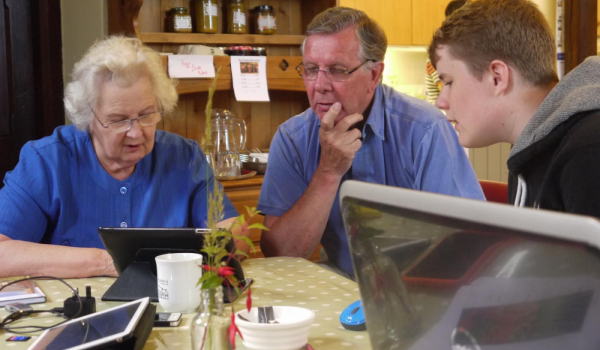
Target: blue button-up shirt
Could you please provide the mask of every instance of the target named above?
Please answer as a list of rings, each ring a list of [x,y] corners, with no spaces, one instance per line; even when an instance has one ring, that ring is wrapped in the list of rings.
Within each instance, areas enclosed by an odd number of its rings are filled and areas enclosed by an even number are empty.
[[[440,111],[426,102],[397,92],[391,88],[380,84],[376,89],[372,108],[363,131],[363,145],[356,154],[350,169],[343,177],[342,181],[349,179],[484,200],[484,195],[464,150],[458,142],[457,136],[451,125]],[[320,122],[316,114],[310,109],[290,119],[280,126],[271,143],[268,166],[259,201],[258,209],[267,215],[281,216],[293,206],[306,190],[319,164],[320,158],[319,127]],[[338,190],[321,242],[330,261],[349,274],[354,274],[340,210]]]
[[[104,248],[97,231],[99,227],[205,227],[207,212],[206,187],[214,187],[214,176],[197,142],[167,132],[157,131],[153,150],[136,164],[134,172],[126,179],[122,181],[115,179],[104,170],[98,160],[88,133],[77,130],[74,126],[58,127],[51,136],[35,141],[29,142],[22,148],[19,162],[14,170],[6,174],[4,181],[5,186],[0,191],[0,233],[14,239],[72,246]],[[223,203],[225,208],[225,218],[236,216],[237,212],[226,196]]]

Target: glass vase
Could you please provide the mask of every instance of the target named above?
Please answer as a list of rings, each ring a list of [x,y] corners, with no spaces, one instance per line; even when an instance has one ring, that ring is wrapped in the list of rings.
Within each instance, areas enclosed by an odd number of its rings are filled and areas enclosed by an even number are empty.
[[[227,330],[230,322],[230,318],[226,316],[224,311],[223,294],[222,285],[215,288],[205,289],[201,289],[201,303],[199,313],[194,317],[190,328],[192,345],[192,350],[228,350]]]

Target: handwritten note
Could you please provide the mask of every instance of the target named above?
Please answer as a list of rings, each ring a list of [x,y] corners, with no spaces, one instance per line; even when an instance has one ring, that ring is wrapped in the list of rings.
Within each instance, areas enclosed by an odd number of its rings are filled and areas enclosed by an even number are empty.
[[[261,101],[268,102],[269,98],[266,74],[266,57],[262,56],[231,56],[231,71],[235,96],[238,101]]]
[[[170,55],[168,59],[168,68],[169,76],[173,78],[211,78],[215,76],[215,73],[213,61],[213,56],[209,55]]]

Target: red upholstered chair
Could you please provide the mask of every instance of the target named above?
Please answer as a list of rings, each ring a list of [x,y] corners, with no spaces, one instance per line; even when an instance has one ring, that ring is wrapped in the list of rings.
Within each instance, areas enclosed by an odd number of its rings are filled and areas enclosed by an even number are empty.
[[[507,183],[502,182],[498,181],[486,180],[478,180],[481,186],[484,194],[488,202],[495,202],[499,203],[508,204],[508,200]]]

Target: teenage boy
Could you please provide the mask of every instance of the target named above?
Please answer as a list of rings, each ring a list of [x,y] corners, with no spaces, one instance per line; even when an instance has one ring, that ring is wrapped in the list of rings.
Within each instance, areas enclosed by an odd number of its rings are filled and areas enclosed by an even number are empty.
[[[465,5],[444,21],[441,28],[437,30],[429,47],[429,55],[444,85],[435,105],[447,112],[448,120],[455,123],[461,145],[468,147],[483,147],[500,142],[508,142],[514,145],[508,158],[509,180],[509,201],[516,205],[590,215],[600,217],[600,57],[590,57],[570,73],[559,84],[555,69],[555,43],[549,27],[541,12],[530,0],[478,0]]]

